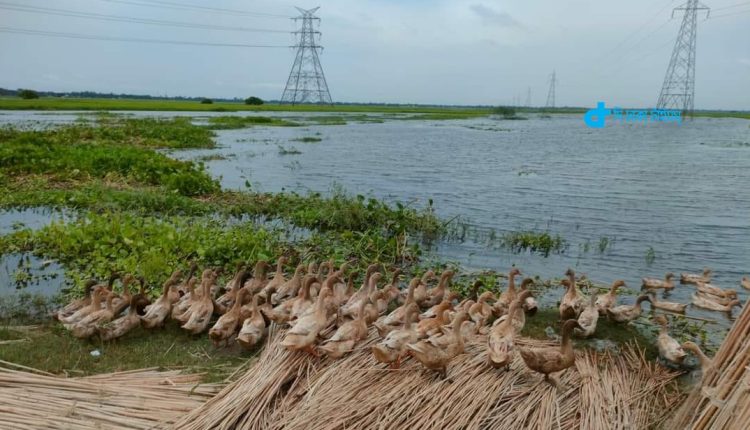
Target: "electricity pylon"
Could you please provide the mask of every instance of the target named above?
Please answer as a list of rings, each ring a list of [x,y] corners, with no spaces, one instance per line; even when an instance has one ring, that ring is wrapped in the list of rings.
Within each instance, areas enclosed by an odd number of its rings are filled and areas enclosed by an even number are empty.
[[[302,14],[292,20],[302,20],[301,30],[293,32],[297,39],[297,53],[283,93],[281,99],[282,103],[312,103],[333,104],[319,57],[319,52],[323,49],[318,43],[321,33],[315,29],[314,24],[317,20],[318,27],[321,19],[313,15],[320,7],[307,10],[296,7]]]
[[[550,81],[549,89],[546,103],[544,107],[551,108],[555,108],[555,96],[556,76],[556,72],[553,70]]]
[[[525,106],[526,108],[530,108],[531,106],[531,87],[527,87],[527,91],[526,98]]]
[[[695,64],[697,16],[699,10],[706,10],[709,15],[711,10],[697,0],[688,0],[686,3],[674,9],[671,16],[674,16],[674,12],[680,10],[684,11],[683,19],[661,90],[657,104],[657,109],[670,109],[681,110],[683,114],[692,116],[694,107]]]

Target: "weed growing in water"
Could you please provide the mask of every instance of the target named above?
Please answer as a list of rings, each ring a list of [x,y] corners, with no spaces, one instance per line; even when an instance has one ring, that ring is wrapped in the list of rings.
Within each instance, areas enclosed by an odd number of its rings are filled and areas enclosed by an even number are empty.
[[[292,139],[290,140],[305,143],[314,143],[321,142],[323,138],[316,137],[306,136],[304,137]]]

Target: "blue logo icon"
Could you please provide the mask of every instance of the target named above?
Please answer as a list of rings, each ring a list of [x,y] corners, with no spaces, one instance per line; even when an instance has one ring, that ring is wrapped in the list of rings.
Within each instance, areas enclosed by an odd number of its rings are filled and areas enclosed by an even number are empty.
[[[647,109],[643,110],[637,109],[632,109],[626,110],[618,107],[610,108],[605,108],[605,102],[599,101],[596,108],[588,110],[584,115],[584,121],[587,126],[591,128],[604,128],[606,123],[606,119],[610,116],[617,121],[622,122],[671,122],[682,123],[682,112],[678,110],[656,109]]]
[[[604,128],[605,122],[607,116],[611,115],[612,111],[613,110],[605,108],[605,102],[597,102],[597,107],[588,111],[584,114],[584,121],[588,127],[593,128]]]

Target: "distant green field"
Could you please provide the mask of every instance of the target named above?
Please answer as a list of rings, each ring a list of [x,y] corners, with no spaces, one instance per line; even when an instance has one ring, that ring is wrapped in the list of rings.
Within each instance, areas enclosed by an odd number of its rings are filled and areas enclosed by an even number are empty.
[[[471,116],[490,114],[490,108],[471,108],[428,106],[422,106],[358,105],[290,105],[266,104],[259,106],[246,105],[240,102],[215,102],[211,104],[202,104],[198,101],[154,100],[124,99],[83,99],[61,98],[44,98],[29,100],[14,98],[0,98],[0,110],[137,110],[160,111],[216,111],[221,112],[244,111],[287,111],[310,112],[368,112],[391,113],[428,113],[451,114]]]
[[[460,119],[492,114],[492,108],[418,105],[361,105],[357,104],[311,105],[266,104],[259,106],[246,105],[240,102],[215,102],[211,104],[202,104],[198,101],[129,99],[106,99],[44,98],[29,100],[12,97],[0,97],[0,110],[58,110],[115,111],[127,110],[140,111],[187,111],[226,112],[249,111],[269,112],[276,111],[310,112],[420,114],[414,119]],[[577,114],[586,112],[586,108],[567,107],[551,108],[520,108],[516,109],[519,114],[529,113],[550,114]],[[750,111],[695,111],[695,117],[736,118],[750,119]]]
[[[694,113],[694,117],[702,117],[725,118],[733,118],[750,119],[750,111],[700,111]]]

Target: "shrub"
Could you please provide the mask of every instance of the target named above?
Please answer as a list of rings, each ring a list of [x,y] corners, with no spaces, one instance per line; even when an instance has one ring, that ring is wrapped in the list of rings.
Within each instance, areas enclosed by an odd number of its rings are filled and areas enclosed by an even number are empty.
[[[506,106],[499,106],[494,108],[493,109],[493,113],[496,114],[501,115],[505,117],[513,117],[517,114],[515,108]]]
[[[260,105],[264,104],[264,101],[258,97],[252,96],[245,99],[245,104],[248,105]]]
[[[200,101],[201,104],[213,104],[213,100],[212,100],[208,98],[205,98]]]
[[[38,99],[39,95],[36,91],[28,89],[19,89],[18,92],[18,96],[23,99]]]

